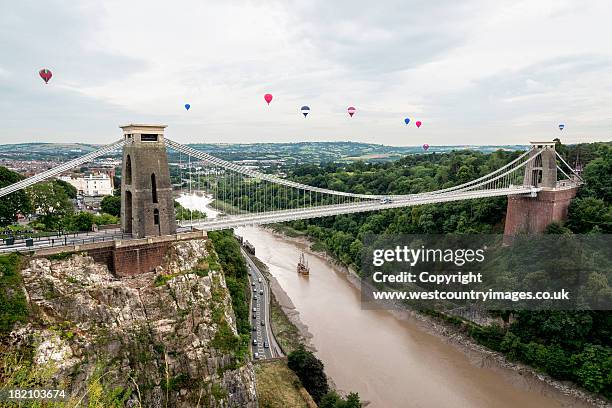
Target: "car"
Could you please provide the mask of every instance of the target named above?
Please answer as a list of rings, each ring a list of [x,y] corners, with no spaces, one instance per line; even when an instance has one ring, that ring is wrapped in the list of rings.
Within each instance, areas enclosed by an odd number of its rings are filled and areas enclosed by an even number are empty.
[[[267,341],[264,341],[264,348],[269,348],[269,345]]]
[[[262,280],[261,277],[260,279],[259,277],[258,282],[260,282],[261,284]]]
[[[257,316],[254,312],[253,317],[254,320],[255,318],[256,320]]]
[[[255,352],[253,356],[255,360],[256,359],[259,359],[259,353],[257,352]]]
[[[253,300],[257,300],[258,299],[256,295],[254,295],[253,298]]]
[[[257,344],[257,339],[253,339],[252,344],[256,346]]]
[[[257,330],[256,326],[252,326],[252,331],[254,332],[258,331]]]
[[[263,293],[264,295],[263,290],[261,290],[259,291],[260,295],[263,295]]]
[[[392,202],[392,199],[389,197],[385,197],[380,200],[381,205],[382,204],[387,204]]]
[[[255,285],[255,282],[252,282],[252,286],[255,287],[256,283]]]
[[[265,326],[265,323],[262,319],[261,324],[261,326]]]
[[[257,288],[253,288],[253,292],[256,293],[257,293]]]
[[[257,308],[255,307],[253,307],[253,311],[254,313],[257,312]]]

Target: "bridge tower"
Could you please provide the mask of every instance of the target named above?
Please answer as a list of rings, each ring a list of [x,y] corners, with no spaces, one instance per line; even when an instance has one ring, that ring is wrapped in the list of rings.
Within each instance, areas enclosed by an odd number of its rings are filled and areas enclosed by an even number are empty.
[[[557,165],[555,147],[555,141],[550,142],[531,142],[530,158],[540,153],[540,155],[525,166],[524,180],[522,184],[542,189],[536,195],[524,196],[513,195],[508,198],[504,235],[511,236],[520,233],[542,233],[550,223],[567,219],[568,210],[571,199],[575,197],[578,187],[574,185],[563,185],[557,182]]]
[[[123,149],[123,158],[121,184],[121,227],[123,232],[130,233],[136,238],[172,234],[176,232],[176,223],[171,181],[169,172],[166,148],[164,141],[164,133],[165,125],[130,124],[120,127],[123,131],[125,143]]]

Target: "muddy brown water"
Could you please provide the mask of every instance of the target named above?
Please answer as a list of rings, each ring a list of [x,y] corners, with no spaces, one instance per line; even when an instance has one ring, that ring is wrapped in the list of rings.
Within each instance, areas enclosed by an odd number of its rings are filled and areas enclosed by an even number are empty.
[[[473,408],[508,407],[537,408],[577,406],[557,391],[534,379],[527,379],[508,369],[485,363],[481,356],[467,353],[426,330],[415,321],[399,318],[385,310],[362,310],[359,290],[348,281],[345,273],[326,260],[312,254],[306,254],[310,267],[310,276],[306,278],[297,274],[296,265],[304,245],[283,238],[263,228],[239,228],[236,232],[255,245],[258,258],[268,265],[270,271],[293,302],[303,323],[308,326],[317,355],[324,363],[327,374],[332,377],[338,389],[358,391],[363,400],[371,401],[369,407],[468,407]]]

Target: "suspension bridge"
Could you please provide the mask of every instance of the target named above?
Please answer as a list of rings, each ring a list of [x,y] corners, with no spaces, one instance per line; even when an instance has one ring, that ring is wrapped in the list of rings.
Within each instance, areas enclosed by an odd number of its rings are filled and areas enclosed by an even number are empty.
[[[115,231],[93,234],[93,239],[126,241],[158,236],[165,236],[195,230],[211,231],[251,225],[257,225],[429,204],[504,196],[509,196],[506,233],[512,234],[524,229],[531,233],[541,231],[549,223],[565,216],[569,202],[582,182],[580,177],[555,150],[555,142],[531,142],[530,148],[505,165],[481,177],[459,185],[425,193],[396,195],[388,194],[361,194],[307,185],[225,160],[164,137],[164,125],[128,125],[122,127],[124,134],[122,139],[53,168],[0,189],[0,200],[10,200],[10,194],[58,176],[82,165],[122,149],[123,155],[121,186],[122,201],[121,228]],[[175,215],[174,202],[176,192],[205,195],[219,213],[215,218],[193,218],[192,213]],[[69,239],[44,241],[39,247],[70,245],[85,237],[81,234],[75,234]],[[22,243],[15,242],[2,246],[2,252],[32,250]],[[179,162],[169,166],[167,154],[168,150],[178,153]]]

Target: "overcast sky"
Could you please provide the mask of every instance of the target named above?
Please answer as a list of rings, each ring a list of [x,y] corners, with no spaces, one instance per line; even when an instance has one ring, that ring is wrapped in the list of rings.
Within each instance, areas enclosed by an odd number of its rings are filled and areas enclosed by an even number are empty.
[[[549,0],[507,1],[310,0],[286,1],[120,1],[0,0],[0,143],[43,141],[108,143],[121,137],[119,124],[143,122],[168,124],[167,136],[181,142],[248,142],[350,140],[398,145],[443,144],[522,144],[535,139],[550,139],[559,136],[566,142],[612,140],[612,1]],[[47,86],[38,76],[39,68],[50,68],[54,76]],[[303,105],[310,105],[310,114],[305,120],[298,110]],[[262,97],[267,91],[275,96],[269,107]],[[345,109],[352,105],[358,110],[350,119]],[[402,123],[406,116],[413,120],[409,127]],[[412,124],[417,120],[424,122],[419,130]],[[560,122],[567,126],[561,133],[557,127]],[[188,113],[182,106],[192,104]]]

